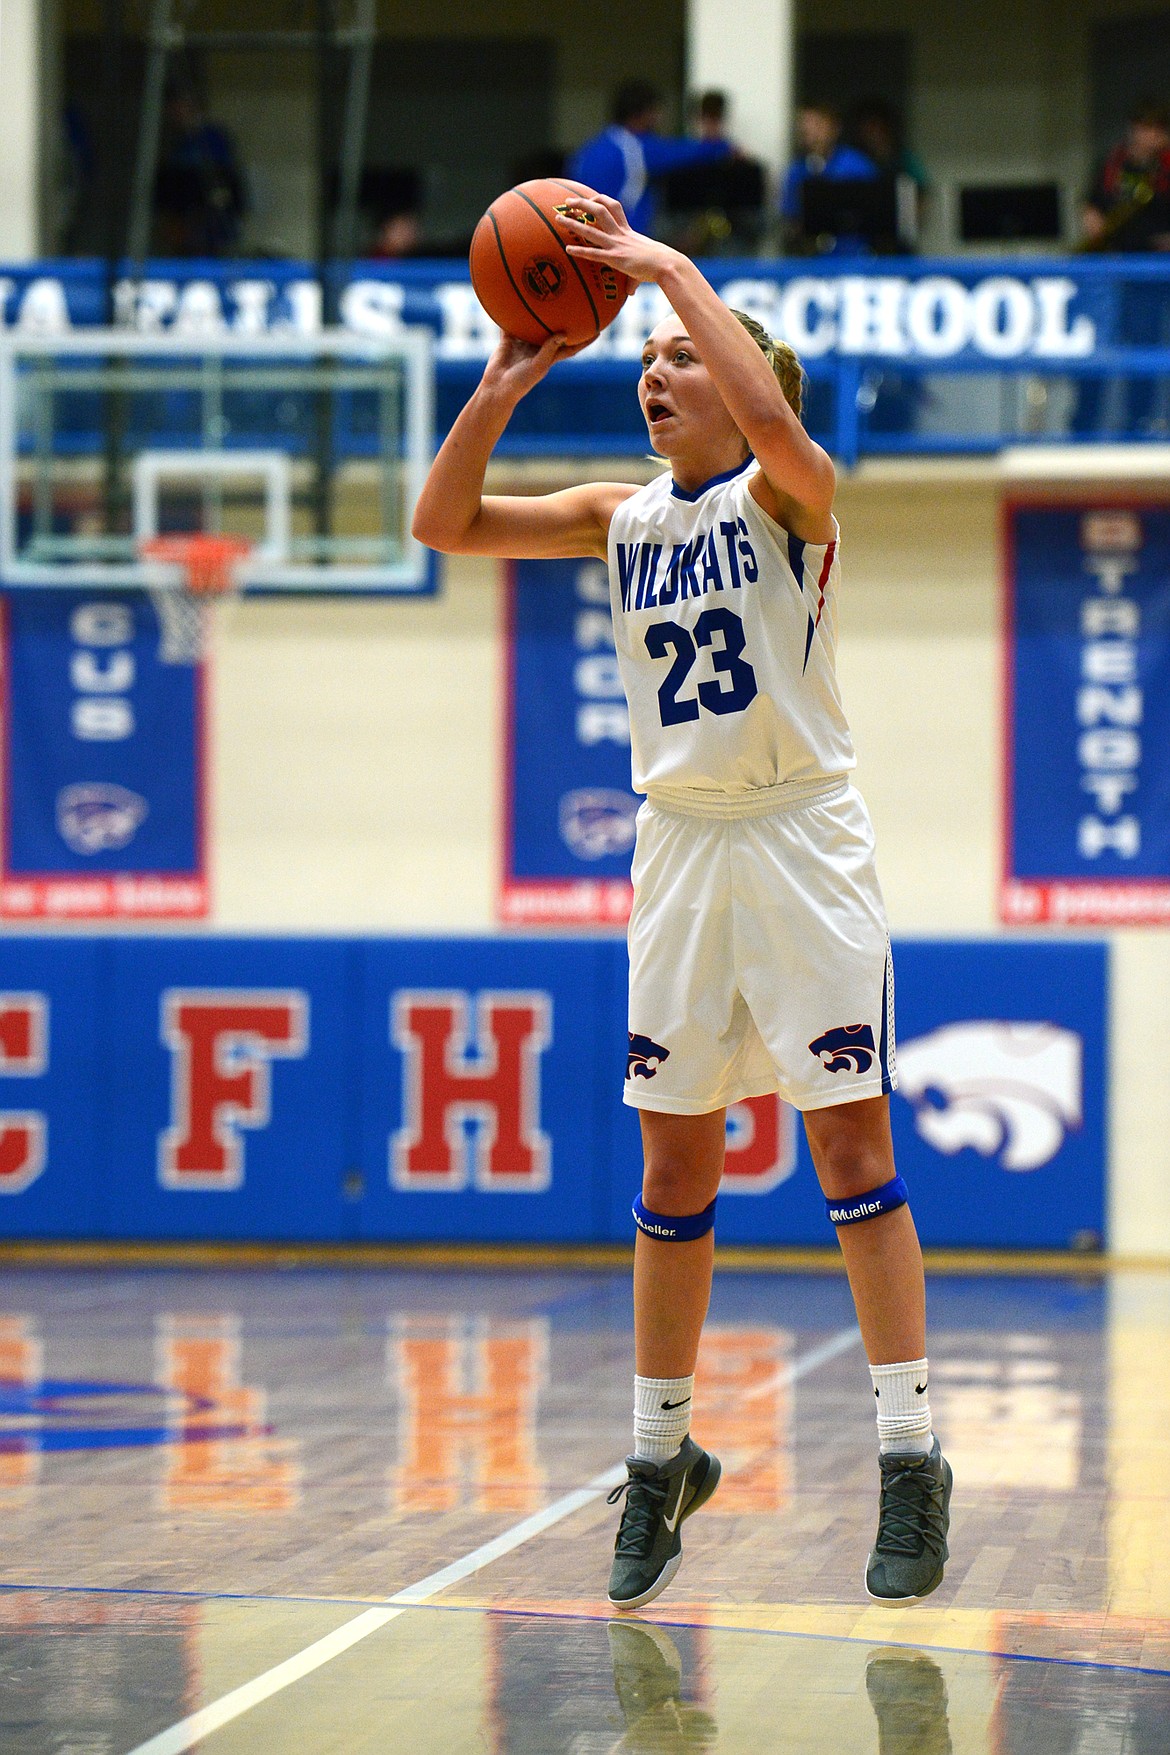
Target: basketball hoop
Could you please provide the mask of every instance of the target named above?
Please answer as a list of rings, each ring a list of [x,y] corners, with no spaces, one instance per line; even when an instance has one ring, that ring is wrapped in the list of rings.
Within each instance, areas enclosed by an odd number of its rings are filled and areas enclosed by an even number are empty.
[[[160,660],[174,664],[194,664],[207,655],[211,605],[239,592],[241,581],[241,564],[252,551],[252,544],[243,538],[197,532],[151,537],[140,544],[139,553],[147,565],[147,587],[160,625]]]

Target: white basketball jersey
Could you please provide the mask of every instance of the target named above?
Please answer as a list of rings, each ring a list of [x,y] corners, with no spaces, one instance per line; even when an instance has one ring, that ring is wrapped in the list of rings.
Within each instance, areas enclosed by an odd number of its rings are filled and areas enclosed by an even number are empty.
[[[764,513],[748,490],[756,462],[751,460],[687,494],[666,473],[621,504],[611,520],[608,551],[615,645],[630,711],[634,790],[663,795],[679,790],[735,795],[774,786],[816,782],[851,771],[856,761],[835,675],[839,540],[820,545],[801,542]]]

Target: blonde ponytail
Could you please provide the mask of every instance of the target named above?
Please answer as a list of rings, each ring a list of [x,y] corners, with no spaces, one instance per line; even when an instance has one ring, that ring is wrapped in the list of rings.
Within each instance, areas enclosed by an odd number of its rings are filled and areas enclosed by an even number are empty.
[[[799,357],[787,343],[772,338],[757,320],[733,307],[732,313],[765,355],[787,401],[799,418],[802,412],[804,375]]]

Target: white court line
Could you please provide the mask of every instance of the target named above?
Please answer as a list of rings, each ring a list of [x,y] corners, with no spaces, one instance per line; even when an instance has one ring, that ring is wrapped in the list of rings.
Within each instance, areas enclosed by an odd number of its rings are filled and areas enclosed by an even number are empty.
[[[458,1560],[396,1593],[382,1606],[366,1610],[331,1633],[131,1750],[128,1755],[181,1755],[209,1735],[353,1647],[414,1606],[420,1605],[445,1589],[480,1570],[594,1501],[627,1478],[624,1462],[596,1476],[587,1486],[570,1492]],[[794,1383],[858,1341],[858,1328],[850,1326],[779,1373],[775,1381],[780,1384]]]
[[[859,1328],[855,1325],[839,1332],[792,1364],[782,1368],[770,1378],[743,1392],[743,1400],[757,1399],[777,1389],[789,1385],[852,1348],[861,1339]]]

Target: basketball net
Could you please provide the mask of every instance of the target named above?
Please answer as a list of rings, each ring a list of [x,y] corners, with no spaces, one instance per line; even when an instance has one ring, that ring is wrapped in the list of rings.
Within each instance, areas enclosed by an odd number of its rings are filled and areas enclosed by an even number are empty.
[[[245,538],[197,532],[167,535],[148,539],[140,545],[139,553],[147,565],[146,585],[160,626],[160,661],[172,664],[195,664],[208,654],[213,606],[237,595],[241,584],[241,564],[253,547]]]

